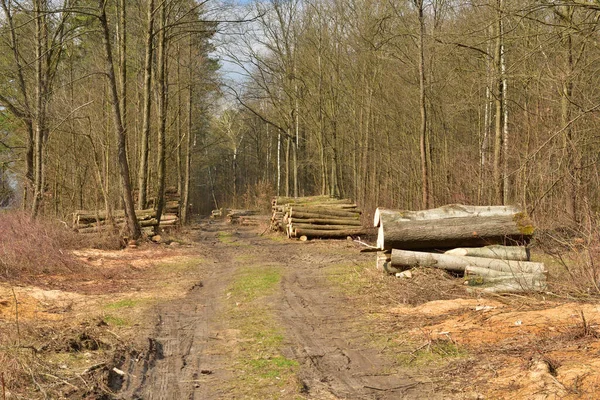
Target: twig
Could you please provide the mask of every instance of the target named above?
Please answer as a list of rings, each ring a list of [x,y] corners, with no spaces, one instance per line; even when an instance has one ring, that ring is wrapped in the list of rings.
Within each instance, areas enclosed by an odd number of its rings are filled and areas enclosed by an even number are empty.
[[[17,345],[20,346],[20,327],[19,323],[18,306],[18,302],[14,288],[15,287],[11,287],[12,292],[15,303],[15,315],[16,319],[17,337]]]
[[[360,240],[360,238],[356,239],[353,241],[364,246],[371,249],[379,249],[378,247],[370,245]]]
[[[4,373],[3,371],[0,375],[1,382],[2,386],[2,392],[3,400],[6,400],[6,393],[5,380]]]
[[[61,382],[78,390],[80,389],[79,387],[65,380],[53,375],[46,373],[42,373],[42,375],[44,375],[54,379]]]

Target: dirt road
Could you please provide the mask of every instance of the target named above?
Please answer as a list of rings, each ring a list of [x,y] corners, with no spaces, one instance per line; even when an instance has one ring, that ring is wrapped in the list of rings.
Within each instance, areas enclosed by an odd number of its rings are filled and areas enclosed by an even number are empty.
[[[279,268],[281,275],[277,289],[269,299],[274,317],[283,332],[282,355],[297,363],[297,393],[274,394],[272,398],[346,399],[433,398],[430,386],[406,375],[394,373],[394,364],[383,357],[367,340],[364,327],[365,320],[355,314],[355,309],[345,296],[333,288],[323,270],[333,264],[347,262],[350,256],[355,262],[360,256],[354,247],[339,241],[333,245],[326,242],[303,243],[282,241],[260,236],[255,230],[236,229],[225,241],[219,240],[219,235],[232,228],[225,224],[202,225],[195,235],[198,250],[211,256],[214,262],[199,267],[202,280],[192,283],[185,298],[156,306],[155,325],[148,333],[148,346],[143,354],[130,354],[123,358],[120,368],[125,374],[111,373],[110,386],[119,392],[120,398],[166,399],[217,399],[243,396],[236,388],[235,358],[244,359],[243,349],[234,352],[235,345],[227,335],[231,328],[225,315],[231,283],[240,268],[246,267],[248,257]],[[252,392],[242,397],[251,398]]]

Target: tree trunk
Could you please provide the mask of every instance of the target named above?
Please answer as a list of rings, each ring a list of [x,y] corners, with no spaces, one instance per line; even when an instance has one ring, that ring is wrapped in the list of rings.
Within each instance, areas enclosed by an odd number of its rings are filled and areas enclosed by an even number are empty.
[[[391,253],[391,266],[396,268],[425,267],[437,268],[455,272],[465,272],[465,268],[474,266],[509,273],[529,273],[542,274],[547,272],[543,263],[495,259],[487,258],[462,256],[401,250],[393,249]]]
[[[495,100],[495,130],[494,153],[494,177],[495,197],[498,204],[502,204],[504,192],[503,165],[503,157],[507,156],[503,152],[503,127],[504,107],[503,92],[504,86],[502,70],[503,62],[503,0],[497,0],[496,44],[495,53],[496,86],[497,90]]]
[[[167,109],[167,81],[166,72],[168,60],[167,61],[166,38],[166,1],[160,5],[159,17],[160,25],[158,40],[157,78],[159,91],[158,100],[158,117],[159,121],[158,134],[158,143],[157,156],[158,160],[157,173],[158,186],[157,191],[157,219],[159,222],[158,229],[165,204],[166,172],[166,131]]]
[[[141,142],[140,160],[138,176],[138,208],[141,209],[145,208],[147,202],[148,166],[150,126],[151,108],[151,86],[152,68],[153,46],[154,5],[154,0],[149,0],[147,14],[148,23],[146,31],[146,43],[144,67],[143,110],[143,116]]]
[[[48,35],[46,23],[46,7],[47,5],[45,0],[34,0],[35,36],[35,53],[36,57],[35,64],[35,125],[34,123],[35,130],[34,141],[35,145],[34,160],[35,169],[34,178],[34,192],[32,208],[32,216],[35,218],[38,214],[41,203],[43,199],[43,176],[44,172],[43,165],[43,143],[46,124],[46,108],[47,104],[46,100],[47,78],[44,64],[47,48]]]
[[[188,93],[187,116],[187,135],[185,157],[184,177],[183,192],[181,196],[180,214],[182,226],[183,225],[187,224],[189,217],[188,213],[189,205],[189,197],[191,174],[192,140],[193,128],[192,120],[193,100],[193,80],[192,57],[192,40],[190,36],[189,42],[188,55],[189,68],[188,73]]]
[[[480,217],[471,217],[416,221],[403,221],[395,223],[385,223],[379,227],[377,245],[382,250],[399,249],[413,250],[422,249],[446,249],[460,247],[475,247],[493,244],[523,244],[529,241],[533,233],[534,229],[527,217],[521,214],[512,216]]]
[[[130,179],[129,168],[126,152],[126,143],[125,132],[122,124],[119,97],[117,87],[110,39],[110,35],[105,8],[105,0],[99,0],[99,6],[100,14],[99,18],[103,32],[103,37],[106,67],[106,72],[108,76],[112,100],[113,117],[117,146],[119,170],[121,181],[122,193],[129,232],[132,238],[137,240],[141,235],[141,230],[135,215],[135,209],[132,194]]]
[[[425,25],[424,4],[424,0],[414,0],[418,10],[419,30],[418,48],[419,54],[419,64],[418,68],[419,76],[419,94],[420,124],[419,141],[420,147],[421,169],[422,201],[423,208],[429,208],[431,205],[430,181],[428,160],[429,160],[428,154],[427,125],[426,89],[425,66]]]

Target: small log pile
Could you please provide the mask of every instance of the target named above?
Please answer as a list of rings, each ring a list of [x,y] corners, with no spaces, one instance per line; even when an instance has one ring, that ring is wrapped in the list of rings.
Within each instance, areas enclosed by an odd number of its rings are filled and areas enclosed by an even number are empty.
[[[236,209],[232,209],[227,211],[226,221],[231,224],[243,225],[248,226],[255,226],[260,224],[265,221],[265,217],[258,215],[259,211],[254,210]]]
[[[178,218],[180,215],[180,196],[178,192],[176,187],[170,187],[165,189],[165,208],[162,215],[175,214]],[[164,217],[161,220],[161,226],[163,225]]]
[[[120,229],[126,225],[124,210],[114,210],[109,217],[105,211],[76,210],[73,214],[72,228],[79,233],[96,233],[109,231],[115,228]],[[165,210],[162,215],[160,225],[162,227],[173,227],[179,224],[179,200],[173,200],[173,195],[166,203]],[[136,216],[140,225],[143,230],[151,230],[158,225],[157,215],[155,209],[145,209],[143,210],[136,210]]]
[[[529,250],[525,246],[531,239],[534,229],[526,214],[515,207],[483,207],[456,205],[449,205],[435,209],[419,211],[407,211],[376,209],[374,223],[378,231],[377,248],[381,250],[377,256],[377,268],[391,274],[397,274],[414,267],[426,267],[443,269],[456,275],[465,276],[465,284],[478,288],[485,292],[524,292],[545,290],[547,271],[543,263],[531,262]]]
[[[304,237],[308,239],[317,238],[344,238],[368,233],[362,225],[360,219],[361,212],[351,200],[345,199],[338,199],[327,196],[311,196],[298,198],[278,197],[272,200],[273,214],[271,220],[271,229],[275,231],[281,231],[291,238],[299,238]]]

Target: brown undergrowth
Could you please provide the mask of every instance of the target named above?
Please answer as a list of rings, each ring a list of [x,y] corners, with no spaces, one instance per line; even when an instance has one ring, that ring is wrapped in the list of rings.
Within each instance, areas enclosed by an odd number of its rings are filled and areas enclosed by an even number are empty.
[[[32,219],[29,215],[19,212],[5,212],[0,214],[0,277],[9,282],[52,284],[53,279],[47,279],[51,277],[57,277],[56,281],[60,281],[60,277],[66,278],[76,275],[80,277],[92,276],[94,271],[88,270],[83,263],[68,251],[92,245],[105,248],[113,248],[119,243],[115,237],[94,238],[77,235],[66,228],[64,223],[39,219]]]

